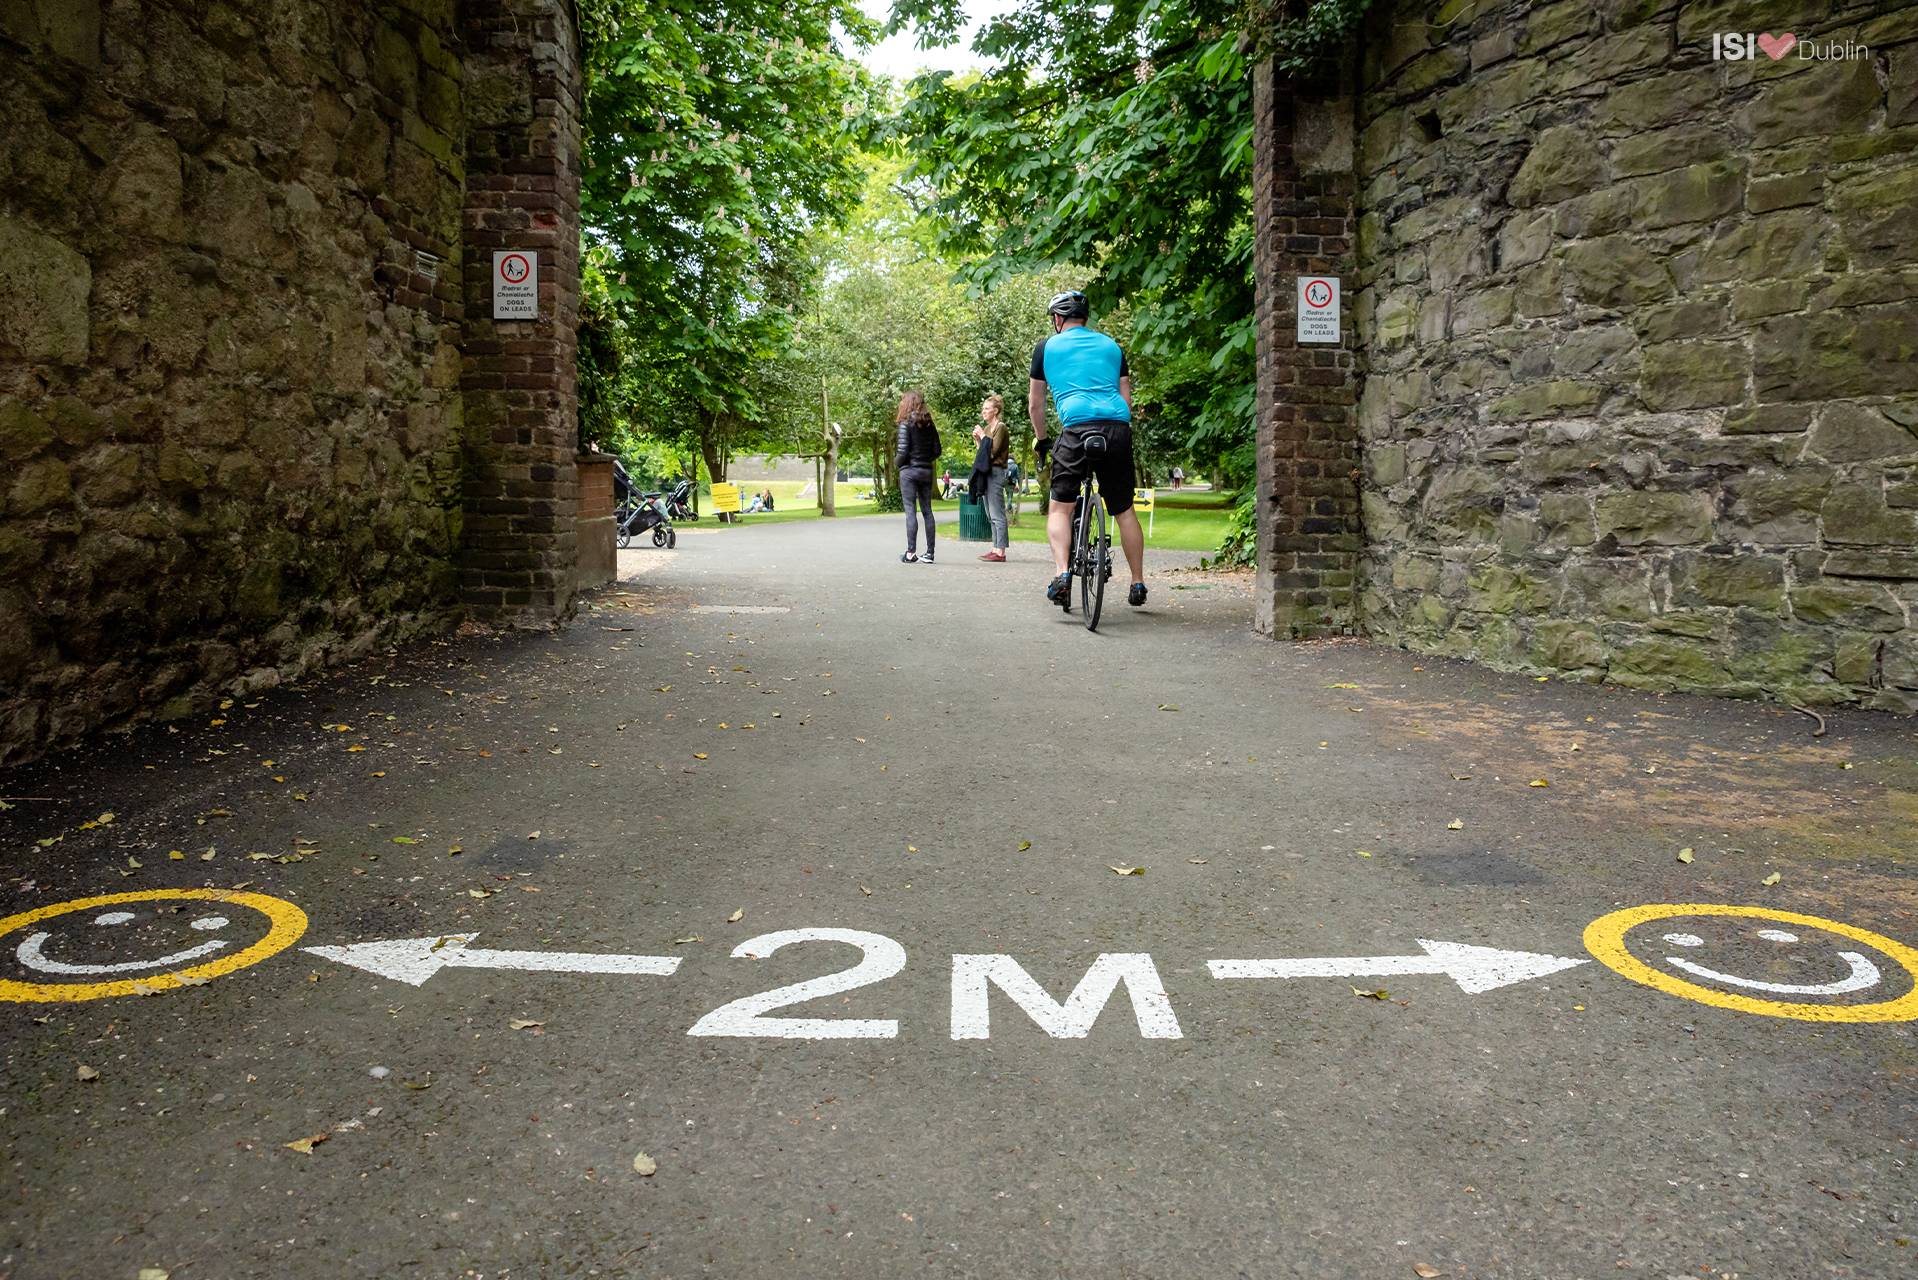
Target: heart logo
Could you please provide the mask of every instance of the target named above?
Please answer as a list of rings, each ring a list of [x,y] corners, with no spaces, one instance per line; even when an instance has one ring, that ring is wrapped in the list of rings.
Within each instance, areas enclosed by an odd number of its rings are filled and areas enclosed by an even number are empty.
[[[1793,49],[1798,43],[1796,35],[1788,32],[1775,37],[1768,32],[1757,36],[1757,45],[1774,61],[1781,59]]]

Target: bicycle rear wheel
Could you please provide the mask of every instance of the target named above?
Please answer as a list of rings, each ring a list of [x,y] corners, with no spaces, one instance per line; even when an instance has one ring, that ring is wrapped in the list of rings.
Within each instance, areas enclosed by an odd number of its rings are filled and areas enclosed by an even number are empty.
[[[1081,601],[1085,625],[1089,632],[1096,630],[1100,617],[1105,581],[1108,575],[1109,540],[1106,529],[1106,513],[1103,501],[1088,485],[1084,501],[1086,514],[1083,524],[1083,541],[1081,560],[1083,571],[1080,581]]]

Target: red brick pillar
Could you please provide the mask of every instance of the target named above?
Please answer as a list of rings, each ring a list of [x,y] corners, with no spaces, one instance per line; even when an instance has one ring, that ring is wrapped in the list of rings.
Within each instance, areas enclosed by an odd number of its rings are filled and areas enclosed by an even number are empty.
[[[465,481],[460,563],[462,599],[477,615],[512,624],[541,626],[565,618],[572,611],[576,572],[577,474],[576,330],[578,291],[580,111],[580,40],[570,0],[462,0],[460,24],[466,47],[467,166],[464,211],[464,280],[466,309],[462,345]],[[494,253],[514,249],[538,261],[538,318],[493,320]]]
[[[1302,638],[1356,631],[1356,577],[1360,550],[1356,363],[1350,347],[1355,184],[1352,160],[1352,115],[1349,101],[1339,98],[1305,100],[1265,62],[1255,69],[1253,190],[1255,239],[1258,560],[1255,592],[1256,628],[1275,637]],[[1296,342],[1297,281],[1300,275],[1338,276],[1344,281],[1340,345],[1301,345]]]

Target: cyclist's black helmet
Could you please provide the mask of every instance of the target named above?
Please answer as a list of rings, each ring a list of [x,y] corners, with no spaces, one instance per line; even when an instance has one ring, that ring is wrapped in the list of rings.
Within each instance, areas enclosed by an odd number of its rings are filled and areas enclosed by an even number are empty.
[[[1049,314],[1066,319],[1088,320],[1090,312],[1088,299],[1084,293],[1077,290],[1068,290],[1055,295],[1047,307]]]

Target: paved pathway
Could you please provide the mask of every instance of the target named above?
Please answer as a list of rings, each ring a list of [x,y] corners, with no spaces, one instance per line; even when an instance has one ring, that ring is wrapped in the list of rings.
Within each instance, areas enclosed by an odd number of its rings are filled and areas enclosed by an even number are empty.
[[[1,1275],[16,1277],[529,1277],[1661,1277],[1910,1276],[1918,1248],[1918,1057],[1908,943],[1918,940],[1918,736],[1908,721],[1840,713],[1824,738],[1789,710],[1537,682],[1358,644],[1276,645],[1251,636],[1244,590],[1193,575],[1155,578],[1152,602],[1090,635],[1042,604],[1035,547],[997,568],[950,541],[938,566],[899,566],[891,520],[689,531],[675,552],[624,555],[627,577],[562,633],[425,642],[172,730],[159,726],[6,776],[1,904]],[[1661,904],[1749,905],[1744,914],[1620,910]]]

